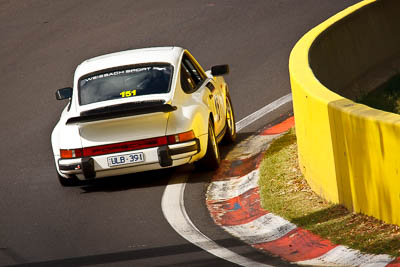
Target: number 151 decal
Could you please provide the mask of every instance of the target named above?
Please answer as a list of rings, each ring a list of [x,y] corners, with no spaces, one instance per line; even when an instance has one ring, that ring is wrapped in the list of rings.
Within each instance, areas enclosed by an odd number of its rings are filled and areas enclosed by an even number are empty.
[[[126,90],[128,91],[124,91],[120,93],[121,97],[124,97],[122,98],[127,97],[136,96],[136,90],[131,90],[133,91]]]

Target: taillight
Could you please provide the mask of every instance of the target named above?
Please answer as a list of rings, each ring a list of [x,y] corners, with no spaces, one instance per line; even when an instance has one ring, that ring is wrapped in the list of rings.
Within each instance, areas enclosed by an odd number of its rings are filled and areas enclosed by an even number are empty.
[[[131,141],[113,144],[88,147],[81,149],[60,149],[61,158],[73,158],[93,156],[115,153],[135,150],[148,148],[161,146],[169,144],[174,144],[194,140],[195,136],[193,130],[190,131],[173,135],[159,137],[141,140]]]
[[[81,149],[60,149],[60,154],[61,158],[75,158],[82,157],[83,155],[83,150]]]
[[[141,140],[131,141],[119,143],[114,144],[89,147],[83,149],[83,156],[93,156],[107,154],[129,151],[148,148],[160,146],[167,144],[167,136],[162,136],[164,137],[159,137]]]
[[[195,136],[193,130],[190,131],[173,135],[171,135],[167,136],[168,142],[169,144],[173,144],[187,141],[195,139]]]

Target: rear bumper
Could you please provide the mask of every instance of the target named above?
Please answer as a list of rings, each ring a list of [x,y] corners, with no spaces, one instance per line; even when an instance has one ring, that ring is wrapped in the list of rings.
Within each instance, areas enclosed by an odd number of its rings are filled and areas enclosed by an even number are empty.
[[[67,176],[75,175],[80,179],[91,179],[104,177],[108,176],[119,175],[157,169],[171,167],[181,165],[190,162],[191,158],[200,152],[200,144],[198,139],[182,143],[151,148],[141,150],[137,150],[120,153],[116,153],[90,157],[71,159],[58,159],[58,164],[59,172]],[[109,167],[107,159],[110,157],[123,155],[129,153],[139,153],[143,153],[145,159],[144,162],[127,164]]]

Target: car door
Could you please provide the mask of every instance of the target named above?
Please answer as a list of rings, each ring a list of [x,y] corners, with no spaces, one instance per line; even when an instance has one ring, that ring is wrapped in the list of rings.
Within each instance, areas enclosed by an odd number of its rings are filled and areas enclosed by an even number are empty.
[[[210,103],[209,107],[213,115],[214,121],[214,126],[216,134],[220,133],[223,129],[224,125],[223,106],[223,94],[222,89],[218,87],[214,79],[210,78],[206,75],[204,71],[194,58],[188,53],[185,53],[182,59],[182,68],[181,72],[183,77],[184,82],[182,84],[184,88],[182,88],[185,92],[190,93],[204,86],[206,86],[209,93]]]

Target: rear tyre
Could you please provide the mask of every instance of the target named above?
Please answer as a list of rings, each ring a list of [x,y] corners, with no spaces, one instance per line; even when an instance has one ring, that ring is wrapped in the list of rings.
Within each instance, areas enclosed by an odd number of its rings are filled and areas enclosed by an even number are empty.
[[[215,135],[213,124],[211,120],[210,119],[208,126],[208,137],[207,150],[205,156],[197,162],[195,162],[196,167],[200,169],[204,169],[210,171],[218,169],[220,162],[220,155],[218,146]]]
[[[226,97],[226,131],[222,141],[223,144],[231,144],[235,142],[236,138],[236,129],[234,112],[231,100],[229,93],[228,93]]]
[[[79,184],[79,180],[76,177],[66,178],[63,177],[57,173],[59,181],[62,186],[74,186]]]

